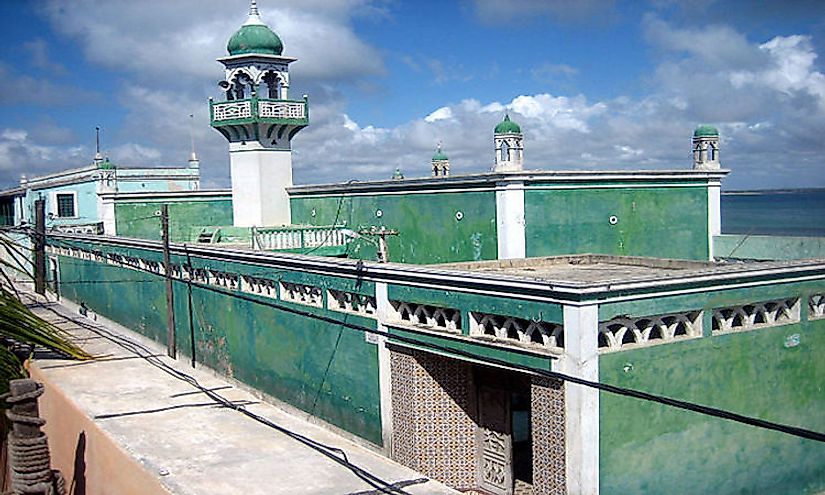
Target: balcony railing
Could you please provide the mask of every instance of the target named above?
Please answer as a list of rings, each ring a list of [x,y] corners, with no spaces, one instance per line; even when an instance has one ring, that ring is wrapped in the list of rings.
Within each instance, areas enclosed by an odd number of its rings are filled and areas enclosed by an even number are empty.
[[[346,246],[352,238],[353,232],[345,227],[341,226],[300,227],[296,226],[291,226],[280,228],[254,228],[252,233],[253,243],[253,248],[261,250],[298,250],[324,248],[341,248]]]
[[[222,102],[210,102],[211,119],[214,124],[229,124],[242,120],[279,121],[288,120],[297,123],[308,122],[308,108],[306,100],[284,100],[262,99],[253,97],[247,99]]]

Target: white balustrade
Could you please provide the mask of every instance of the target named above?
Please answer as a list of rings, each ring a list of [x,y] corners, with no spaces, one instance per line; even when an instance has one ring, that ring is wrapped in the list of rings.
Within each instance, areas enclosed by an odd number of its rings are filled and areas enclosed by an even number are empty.
[[[284,118],[301,119],[305,118],[305,103],[297,102],[275,101],[264,101],[258,101],[258,115],[263,118]]]
[[[237,102],[232,102],[213,104],[213,120],[216,121],[230,120],[246,118],[250,118],[252,115],[251,101],[241,101]]]

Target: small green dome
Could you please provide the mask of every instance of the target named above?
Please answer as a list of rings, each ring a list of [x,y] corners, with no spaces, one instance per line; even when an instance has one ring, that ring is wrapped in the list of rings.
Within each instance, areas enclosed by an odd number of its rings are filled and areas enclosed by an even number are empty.
[[[258,54],[281,55],[283,51],[283,44],[277,34],[272,31],[269,27],[263,24],[246,24],[233,34],[227,45],[227,49],[230,55],[253,54]]]
[[[704,124],[696,128],[693,135],[696,137],[719,136],[719,132],[717,128],[711,125]]]
[[[115,169],[116,167],[114,163],[112,163],[108,157],[106,157],[101,161],[99,162],[98,167],[100,169],[104,169],[108,170]]]
[[[510,114],[506,114],[504,120],[496,126],[494,132],[497,134],[506,134],[521,133],[520,126],[516,123],[510,120],[509,115]]]
[[[444,161],[448,160],[448,159],[447,155],[443,152],[440,145],[439,145],[435,153],[432,158],[432,161]]]

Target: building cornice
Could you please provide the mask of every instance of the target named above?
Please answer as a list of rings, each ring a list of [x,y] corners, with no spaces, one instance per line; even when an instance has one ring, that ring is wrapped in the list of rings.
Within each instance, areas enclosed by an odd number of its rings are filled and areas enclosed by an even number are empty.
[[[232,190],[200,190],[196,191],[163,191],[129,192],[119,192],[101,193],[100,196],[105,201],[125,202],[138,201],[149,201],[200,199],[231,199],[232,195]]]
[[[498,172],[449,176],[447,177],[429,177],[372,181],[293,186],[287,190],[293,196],[301,196],[318,194],[387,192],[396,191],[408,192],[419,191],[468,190],[489,188],[510,183],[524,183],[527,188],[534,184],[538,187],[550,185],[575,185],[581,187],[589,187],[600,185],[626,183],[654,184],[659,183],[681,183],[687,185],[703,185],[720,182],[730,171],[726,170],[707,171],[703,170],[622,170],[600,171],[576,170],[561,171],[551,170],[532,170],[528,171]]]

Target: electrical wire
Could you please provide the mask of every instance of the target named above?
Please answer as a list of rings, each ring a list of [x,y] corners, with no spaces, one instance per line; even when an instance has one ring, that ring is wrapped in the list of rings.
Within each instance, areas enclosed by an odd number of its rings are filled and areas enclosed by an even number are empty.
[[[100,325],[93,325],[56,310],[51,306],[36,300],[32,305],[48,311],[104,338],[146,361],[153,366],[165,372],[175,378],[189,384],[221,406],[234,410],[289,437],[309,447],[348,469],[357,477],[382,493],[408,495],[410,494],[391,483],[371,473],[351,462],[343,449],[324,444],[276,423],[247,409],[244,404],[231,401],[215,391],[200,384],[196,378],[165,363],[162,358],[143,345],[128,338],[108,330]]]
[[[286,312],[363,332],[386,337],[391,341],[399,342],[415,347],[456,355],[484,363],[507,367],[619,395],[657,403],[706,415],[783,433],[820,442],[825,442],[825,433],[769,421],[721,409],[628,388],[588,380],[556,371],[535,368],[459,349],[452,348],[433,343],[396,334],[392,334],[365,326],[294,308],[253,296],[230,290],[189,280],[188,282],[194,287],[232,297]],[[72,244],[63,239],[53,239],[53,242],[62,243],[67,247],[84,251],[90,251]],[[135,266],[134,269],[160,276],[164,276]]]

